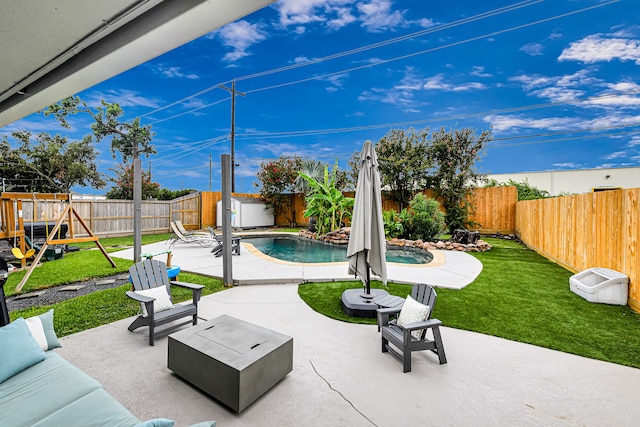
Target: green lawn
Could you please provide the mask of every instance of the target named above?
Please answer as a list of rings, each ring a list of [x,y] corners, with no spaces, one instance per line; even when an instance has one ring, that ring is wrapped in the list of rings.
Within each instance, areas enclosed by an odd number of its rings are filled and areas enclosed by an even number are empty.
[[[517,243],[494,239],[486,239],[494,246],[490,252],[471,254],[483,262],[483,271],[474,282],[461,290],[438,289],[438,299],[434,314],[445,326],[474,331],[624,365],[640,368],[640,316],[628,307],[589,303],[569,290],[569,278],[572,273]],[[357,287],[354,282],[306,283],[299,287],[299,295],[313,308],[322,314],[341,320],[352,321],[341,312],[340,296],[345,289]],[[405,297],[410,291],[410,287],[406,285],[389,284],[389,293]],[[355,319],[362,323],[375,323],[375,319]],[[374,287],[382,287],[378,282]]]
[[[483,271],[473,283],[461,290],[438,289],[439,299],[433,315],[442,320],[445,326],[474,331],[624,365],[640,368],[640,316],[627,307],[590,303],[569,291],[568,281],[571,273],[517,243],[494,239],[486,239],[494,246],[490,252],[472,254],[483,263]],[[138,311],[138,305],[125,296],[126,286],[97,292],[55,304],[55,328],[60,337],[132,316]],[[107,276],[127,271],[132,261],[114,258],[119,267],[113,269],[98,250],[81,250],[36,268],[22,292],[98,277]],[[358,286],[356,282],[332,282],[299,285],[299,295],[316,311],[342,321],[374,323],[373,319],[350,318],[341,312],[340,297],[344,290]],[[203,294],[209,294],[223,290],[222,281],[193,274],[182,273],[179,280],[206,285]],[[52,307],[36,307],[10,313],[12,319],[40,314]],[[24,272],[11,273],[4,288],[7,295],[12,295]],[[132,246],[132,238],[100,239],[105,247]],[[409,285],[389,284],[390,293],[405,297],[410,291]],[[165,240],[169,235],[143,236],[143,243]],[[176,301],[190,299],[190,292],[177,289]]]
[[[68,300],[49,306],[39,306],[10,312],[11,320],[21,317],[28,317],[40,314],[51,308],[55,308],[54,326],[58,336],[64,336],[136,315],[139,308],[139,304],[125,296],[125,292],[131,288],[128,284],[119,287],[100,291]],[[58,260],[45,262],[35,269],[21,293],[84,280],[127,272],[132,264],[131,260],[113,257],[118,267],[113,269],[99,250],[81,250],[77,252],[68,253]],[[204,285],[203,296],[225,289],[221,280],[194,274],[181,273],[178,280]],[[16,294],[15,288],[24,275],[25,271],[10,273],[7,283],[4,287],[7,297]],[[105,248],[127,246],[132,246],[133,242],[132,237],[99,239]],[[173,288],[174,303],[191,299],[191,291],[179,288]],[[170,234],[143,236],[143,244],[166,240]],[[95,247],[95,244],[91,243],[76,245],[88,248]]]

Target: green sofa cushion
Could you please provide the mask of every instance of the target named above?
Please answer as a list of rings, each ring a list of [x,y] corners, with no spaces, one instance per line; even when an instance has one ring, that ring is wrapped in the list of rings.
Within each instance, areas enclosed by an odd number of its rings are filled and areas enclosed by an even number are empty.
[[[76,427],[99,427],[103,426],[116,427],[131,427],[136,425],[140,421],[103,389],[94,390],[94,391],[65,406],[52,414],[33,424],[33,427],[48,427],[53,426]]]
[[[2,421],[4,425],[11,426],[31,425],[43,419],[63,407],[95,390],[103,389],[100,383],[72,365],[53,351],[48,351],[46,359],[17,374],[0,384],[0,408],[2,408]],[[34,341],[37,350],[41,350]]]

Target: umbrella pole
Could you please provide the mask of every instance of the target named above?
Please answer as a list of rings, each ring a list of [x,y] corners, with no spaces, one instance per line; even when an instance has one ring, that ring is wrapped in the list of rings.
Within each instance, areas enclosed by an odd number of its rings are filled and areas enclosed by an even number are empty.
[[[370,269],[369,265],[367,265],[366,280],[365,297],[366,297],[371,294],[370,287]]]

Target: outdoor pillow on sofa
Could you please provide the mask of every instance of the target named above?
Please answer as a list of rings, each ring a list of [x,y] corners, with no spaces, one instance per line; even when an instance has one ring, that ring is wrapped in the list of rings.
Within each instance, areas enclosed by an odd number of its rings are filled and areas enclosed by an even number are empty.
[[[32,336],[26,323],[22,317],[0,328],[0,369],[0,384],[18,373],[44,360],[47,356]]]
[[[26,322],[31,334],[41,348],[45,351],[61,347],[54,329],[53,320],[54,310],[52,309],[41,315],[32,317],[25,319]]]

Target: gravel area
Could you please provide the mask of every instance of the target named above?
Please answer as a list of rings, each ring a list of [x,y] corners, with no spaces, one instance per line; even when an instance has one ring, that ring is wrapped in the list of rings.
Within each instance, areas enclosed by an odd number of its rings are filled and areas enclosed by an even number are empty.
[[[33,297],[23,298],[26,294],[16,295],[6,298],[7,306],[9,312],[34,306],[49,305],[83,295],[106,289],[117,287],[122,285],[128,283],[128,274],[119,274],[115,275],[99,278],[81,282],[72,283],[32,292],[31,294],[42,292],[42,294]]]

